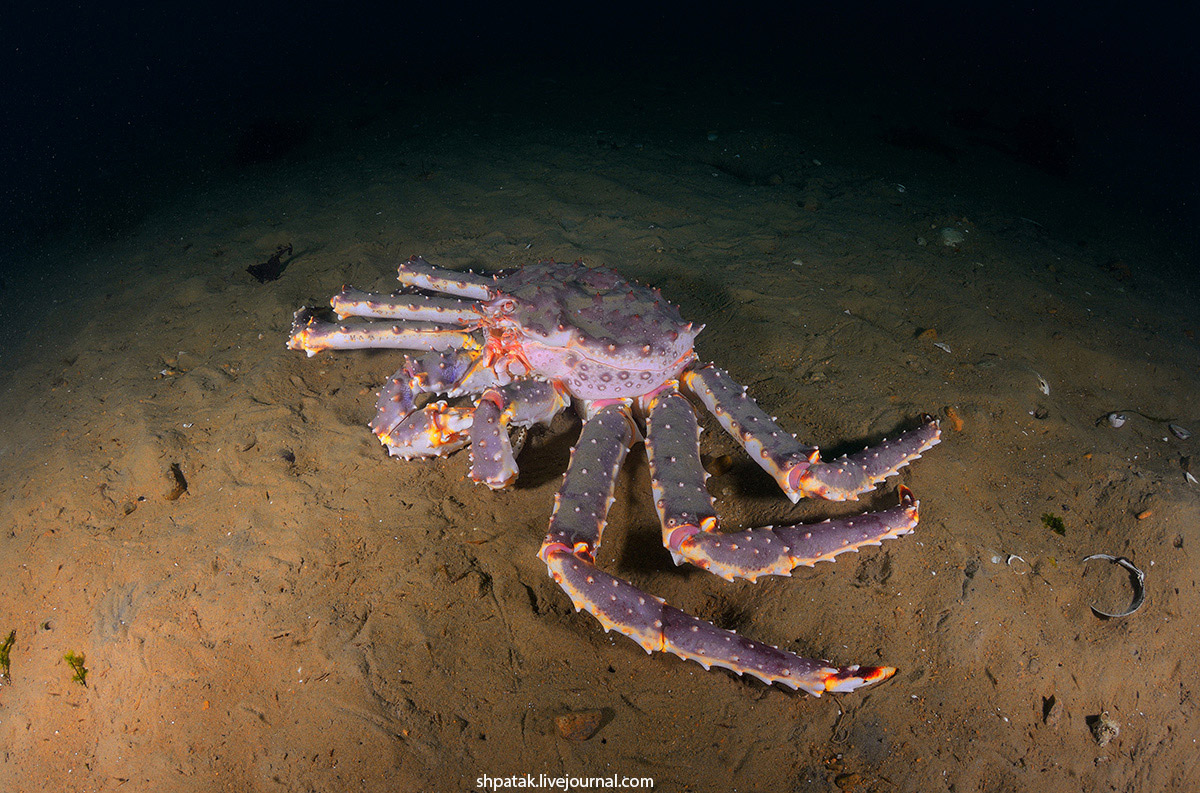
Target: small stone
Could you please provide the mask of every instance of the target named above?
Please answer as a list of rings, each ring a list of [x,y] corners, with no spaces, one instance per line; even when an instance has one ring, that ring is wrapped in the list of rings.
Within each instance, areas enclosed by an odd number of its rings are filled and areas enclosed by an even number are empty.
[[[1062,701],[1052,695],[1047,698],[1043,698],[1043,723],[1053,730],[1057,730],[1065,707]]]
[[[839,774],[834,780],[835,784],[840,790],[850,792],[858,789],[863,781],[861,776],[857,773],[853,772]]]
[[[592,737],[599,729],[603,721],[603,712],[597,708],[574,712],[561,714],[555,717],[556,728],[561,738],[572,741],[585,741]]]

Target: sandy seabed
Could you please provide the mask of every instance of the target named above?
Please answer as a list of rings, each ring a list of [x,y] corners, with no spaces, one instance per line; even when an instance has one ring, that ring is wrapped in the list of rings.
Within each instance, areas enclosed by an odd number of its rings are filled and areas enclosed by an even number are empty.
[[[733,791],[928,790],[1184,790],[1200,783],[1195,676],[1200,489],[1184,475],[1198,441],[1172,436],[1166,421],[1200,432],[1200,324],[1193,297],[1156,271],[1167,250],[1147,232],[1060,220],[1089,214],[1066,188],[985,146],[955,161],[820,127],[723,129],[683,116],[667,131],[611,115],[606,126],[538,126],[496,111],[459,126],[380,113],[357,126],[356,141],[249,168],[176,195],[118,234],[46,241],[1,294],[11,321],[30,330],[0,361],[0,635],[15,631],[10,678],[0,689],[0,790],[475,790],[481,775],[653,777],[656,790]],[[900,668],[887,684],[821,700],[643,650],[573,609],[536,556],[579,423],[559,422],[524,449],[517,486],[496,494],[469,481],[465,452],[434,463],[390,460],[367,428],[377,388],[400,364],[394,351],[323,353],[311,359],[283,347],[296,307],[323,304],[343,283],[390,291],[398,262],[417,252],[446,267],[492,270],[549,258],[605,265],[664,290],[688,318],[705,324],[696,352],[728,369],[787,428],[834,454],[877,441],[933,412],[943,420],[943,442],[859,504],[790,503],[709,418],[703,453],[734,462],[709,481],[726,529],[812,520],[894,505],[899,481],[922,500],[915,534],[787,577],[732,584],[672,562],[661,546],[644,454],[635,447],[622,470],[599,564],[691,613],[802,654]],[[1131,592],[1119,569],[1081,562],[1092,552],[1125,556],[1145,572],[1146,604],[1131,617],[1100,621],[1089,607],[1122,608]],[[295,253],[281,279],[260,285],[245,270],[288,242]],[[599,710],[601,727],[585,742],[560,736],[557,716]],[[65,652],[84,655],[87,686],[73,683]],[[1102,716],[1119,730],[1105,745],[1096,738]],[[1129,416],[1120,430],[1096,420],[1113,410]],[[943,228],[963,235],[956,248],[943,244]]]

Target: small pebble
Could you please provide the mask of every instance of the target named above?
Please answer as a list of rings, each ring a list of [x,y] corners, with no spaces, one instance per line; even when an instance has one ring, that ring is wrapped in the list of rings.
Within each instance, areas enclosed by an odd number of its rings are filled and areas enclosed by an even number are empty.
[[[558,715],[555,719],[557,731],[562,738],[573,741],[586,741],[597,732],[603,721],[603,712],[597,708]]]

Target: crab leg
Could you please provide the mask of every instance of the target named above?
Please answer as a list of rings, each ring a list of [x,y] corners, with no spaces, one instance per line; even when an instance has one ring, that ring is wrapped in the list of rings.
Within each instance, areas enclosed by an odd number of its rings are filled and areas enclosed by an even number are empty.
[[[389,319],[424,320],[448,324],[468,325],[479,320],[480,314],[476,303],[452,298],[406,294],[388,295],[368,292],[345,285],[341,292],[330,299],[331,306],[340,319],[350,316]]]
[[[794,503],[801,497],[815,496],[831,500],[856,500],[858,495],[868,491],[940,441],[940,429],[937,421],[927,414],[921,427],[903,433],[893,440],[829,462],[822,462],[817,448],[803,445],[777,425],[727,373],[712,364],[683,373],[682,379],[687,386],[762,468],[772,476]]]
[[[750,674],[768,684],[778,683],[819,696],[826,691],[845,692],[889,677],[896,671],[890,667],[836,667],[753,641],[689,615],[625,581],[599,570],[593,564],[620,465],[635,434],[626,407],[614,404],[600,409],[585,425],[554,507],[549,530],[540,553],[552,576],[571,599],[577,610],[588,610],[607,631],[614,629],[637,642],[648,652],[668,651],[686,660],[694,660],[707,669],[717,665],[741,674]]]
[[[419,256],[415,256],[398,267],[398,278],[402,284],[414,286],[427,290],[479,300],[491,300],[496,295],[494,278],[451,270],[432,265]]]
[[[526,427],[549,421],[570,404],[568,395],[559,387],[546,381],[523,380],[498,388],[490,388],[483,393],[476,405],[470,435],[472,462],[470,477],[477,482],[482,482],[493,490],[505,487],[515,480],[519,472],[508,434],[508,426]]]
[[[460,327],[453,327],[424,322],[375,323],[371,322],[343,323],[324,322],[316,319],[311,309],[303,308],[296,312],[291,335],[287,344],[288,348],[306,351],[309,357],[325,349],[395,348],[419,350],[474,349],[481,346],[471,333]]]
[[[629,410],[622,400],[600,408],[586,422],[574,449],[563,484],[556,495],[548,532],[542,551],[542,558],[549,564],[546,554],[549,546],[559,546],[590,561],[594,561],[609,508],[612,504],[616,477],[627,453],[636,436]]]
[[[830,561],[841,553],[911,533],[918,521],[918,505],[908,488],[900,487],[901,506],[885,511],[825,521],[819,524],[756,528],[734,533],[720,533],[712,499],[704,486],[707,476],[700,462],[698,425],[690,404],[676,391],[654,397],[648,406],[646,443],[655,502],[663,532],[663,542],[677,563],[689,562],[729,580],[743,577],[755,582],[760,575],[788,575],[797,565],[812,566],[819,561]]]

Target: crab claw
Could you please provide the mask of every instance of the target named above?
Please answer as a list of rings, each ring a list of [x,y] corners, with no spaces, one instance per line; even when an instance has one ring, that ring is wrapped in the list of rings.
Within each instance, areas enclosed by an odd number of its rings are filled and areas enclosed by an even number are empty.
[[[407,459],[422,457],[439,457],[461,448],[467,444],[472,425],[473,411],[469,408],[448,406],[447,402],[439,400],[409,414],[392,427],[376,427],[375,432],[391,456]]]

